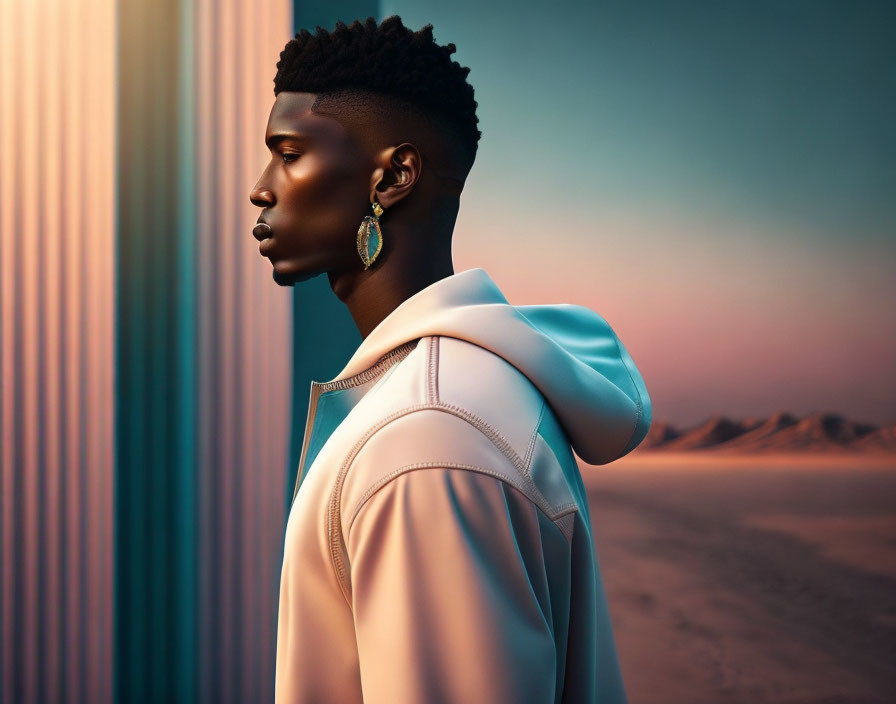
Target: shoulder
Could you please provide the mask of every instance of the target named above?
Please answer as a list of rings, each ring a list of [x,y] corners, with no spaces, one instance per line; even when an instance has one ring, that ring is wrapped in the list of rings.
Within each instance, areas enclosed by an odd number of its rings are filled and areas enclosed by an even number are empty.
[[[502,436],[521,455],[525,455],[545,405],[544,397],[526,376],[501,356],[483,347],[462,339],[441,336],[433,338],[434,354],[433,373],[436,383],[433,396],[437,402],[447,407],[461,409],[475,419],[483,429],[490,428]]]
[[[566,472],[576,470],[567,444],[564,465],[541,431],[556,426],[555,418],[540,392],[522,373],[498,355],[466,341],[440,336],[423,338],[413,354],[407,357],[378,391],[389,412],[367,416],[368,421],[345,456],[332,488],[326,513],[328,542],[336,574],[348,599],[346,530],[370,502],[392,487],[416,488],[404,496],[415,499],[418,510],[430,490],[449,491],[446,475],[463,476],[468,486],[487,487],[494,495],[495,481],[556,525],[568,543],[571,539],[575,513],[579,511]]]
[[[338,515],[338,523],[344,527],[371,496],[400,475],[425,468],[458,469],[488,475],[516,489],[553,520],[575,506],[561,464],[541,433],[554,417],[544,399],[528,378],[499,355],[465,340],[442,336],[422,338],[416,360],[408,359],[413,372],[396,373],[390,381],[416,390],[409,394],[407,388],[381,389],[382,396],[412,398],[416,401],[380,418],[369,426],[345,459],[345,469],[333,490],[331,510]]]

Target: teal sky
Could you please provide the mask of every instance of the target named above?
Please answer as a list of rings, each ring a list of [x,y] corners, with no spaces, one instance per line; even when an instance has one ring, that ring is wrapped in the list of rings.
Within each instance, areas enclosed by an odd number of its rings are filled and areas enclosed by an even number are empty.
[[[392,0],[381,3],[381,18],[397,13],[414,30],[431,21],[437,42],[457,44],[455,59],[471,68],[483,138],[465,191],[455,238],[456,270],[484,265],[515,303],[566,301],[590,305],[614,326],[645,375],[659,418],[690,424],[717,412],[738,416],[828,410],[879,423],[896,422],[896,318],[890,310],[896,297],[896,69],[896,13],[888,3],[781,2],[489,3]]]

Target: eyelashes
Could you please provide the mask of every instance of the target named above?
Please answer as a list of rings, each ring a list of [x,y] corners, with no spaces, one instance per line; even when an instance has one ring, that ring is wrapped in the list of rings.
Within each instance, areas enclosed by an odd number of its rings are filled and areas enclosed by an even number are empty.
[[[282,154],[282,161],[285,163],[292,163],[299,158],[300,154],[284,152]]]

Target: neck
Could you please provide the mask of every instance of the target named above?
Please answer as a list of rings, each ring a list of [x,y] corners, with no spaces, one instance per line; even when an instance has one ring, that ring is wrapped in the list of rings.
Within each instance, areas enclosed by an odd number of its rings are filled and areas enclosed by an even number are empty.
[[[384,245],[379,257],[368,270],[356,270],[341,272],[328,271],[331,288],[340,300],[346,304],[363,339],[403,301],[433,283],[455,273],[451,256],[451,237],[430,237],[424,238],[403,236],[394,229],[389,233],[384,232]],[[391,235],[392,246],[386,247]],[[442,242],[446,244],[437,245],[432,242]]]

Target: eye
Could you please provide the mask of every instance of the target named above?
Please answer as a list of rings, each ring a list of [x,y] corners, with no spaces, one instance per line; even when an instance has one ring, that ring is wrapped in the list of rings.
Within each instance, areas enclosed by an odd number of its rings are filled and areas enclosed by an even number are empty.
[[[282,152],[282,159],[284,163],[291,163],[295,160],[299,158],[299,154],[287,152]]]

